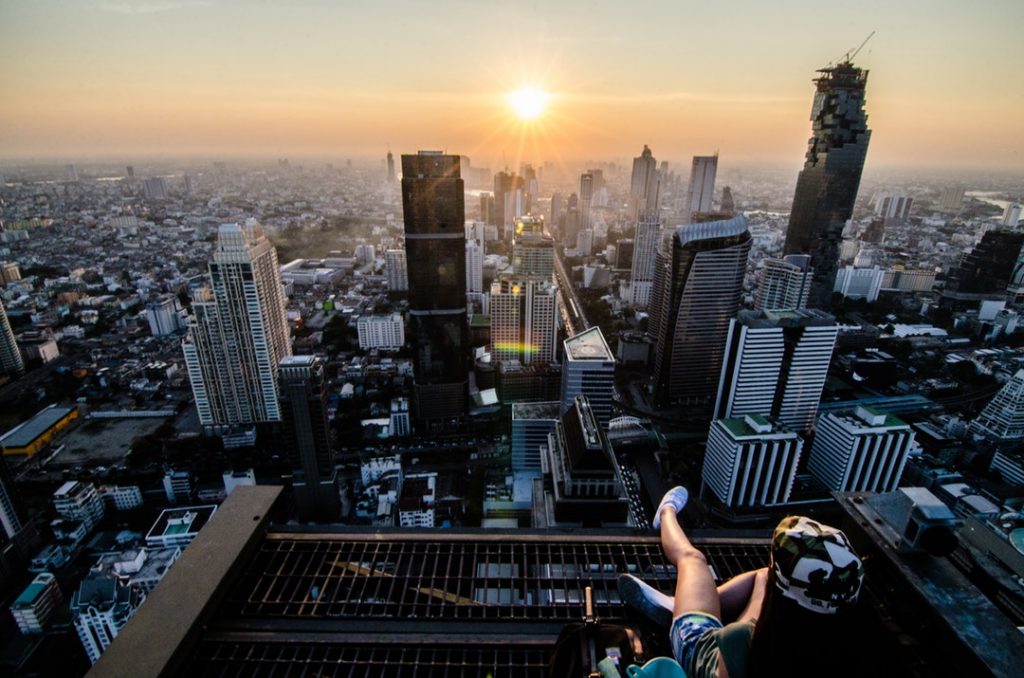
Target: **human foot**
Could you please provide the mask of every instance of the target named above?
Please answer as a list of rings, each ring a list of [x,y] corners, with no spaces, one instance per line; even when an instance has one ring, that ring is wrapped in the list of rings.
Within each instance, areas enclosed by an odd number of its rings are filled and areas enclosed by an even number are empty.
[[[684,486],[676,486],[669,490],[662,499],[656,511],[653,521],[653,525],[654,529],[660,529],[662,512],[670,506],[675,513],[682,511],[688,500],[688,492]]]
[[[667,627],[672,623],[674,598],[660,592],[633,575],[627,574],[620,574],[617,583],[620,596],[627,605],[639,611],[662,627]]]

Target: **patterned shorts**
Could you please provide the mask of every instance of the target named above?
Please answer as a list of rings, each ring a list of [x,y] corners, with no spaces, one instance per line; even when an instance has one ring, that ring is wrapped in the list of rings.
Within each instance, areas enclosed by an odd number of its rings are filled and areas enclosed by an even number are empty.
[[[674,658],[690,676],[693,669],[693,664],[700,640],[707,634],[723,627],[721,621],[714,616],[701,612],[688,612],[674,619],[670,632],[670,640]]]

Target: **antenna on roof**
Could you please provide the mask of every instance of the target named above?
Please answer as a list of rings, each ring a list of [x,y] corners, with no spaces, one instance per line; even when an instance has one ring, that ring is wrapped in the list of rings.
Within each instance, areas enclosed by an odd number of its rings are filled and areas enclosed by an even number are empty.
[[[876,31],[873,30],[857,48],[853,48],[845,53],[840,63],[850,63],[857,55],[874,35]]]

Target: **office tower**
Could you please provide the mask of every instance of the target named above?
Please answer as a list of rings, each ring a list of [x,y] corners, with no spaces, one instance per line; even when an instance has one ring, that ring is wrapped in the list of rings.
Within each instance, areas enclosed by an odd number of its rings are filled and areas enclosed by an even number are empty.
[[[287,356],[280,361],[279,372],[283,437],[294,469],[293,480],[297,512],[299,520],[336,521],[340,514],[340,505],[335,466],[331,453],[327,407],[326,385],[322,360],[314,356]]]
[[[657,162],[648,146],[644,145],[641,156],[634,158],[632,171],[630,191],[630,220],[634,221],[648,218],[657,220],[660,183],[657,167]]]
[[[139,586],[127,584],[112,571],[92,570],[86,577],[72,596],[70,609],[74,616],[74,627],[91,663],[95,664],[135,613],[146,597]]]
[[[406,256],[406,251],[403,249],[390,249],[385,251],[385,266],[387,277],[389,291],[394,292],[404,292],[409,290]]]
[[[571,526],[594,527],[629,524],[629,504],[623,490],[620,467],[603,428],[607,423],[601,421],[585,395],[578,395],[569,401],[541,453],[542,471],[545,477],[543,527],[566,527]]]
[[[148,178],[143,181],[142,190],[143,197],[150,200],[159,200],[166,199],[168,195],[167,185],[165,179],[161,177]]]
[[[550,279],[524,278],[509,276],[503,276],[492,283],[490,305],[492,354],[495,361],[517,361],[524,365],[554,362],[555,358],[559,314],[558,289]]]
[[[357,332],[360,349],[365,351],[376,349],[394,351],[400,350],[405,345],[405,332],[403,319],[400,313],[395,312],[388,314],[361,316],[357,322]]]
[[[560,402],[549,402],[513,403],[511,407],[511,460],[512,470],[516,472],[527,471],[537,472],[541,470],[541,448],[546,447],[549,434],[553,433],[560,418]]]
[[[729,323],[714,413],[714,419],[730,419],[749,414],[770,416],[787,429],[795,431],[808,431],[813,425],[826,379],[838,332],[838,328],[833,317],[819,310],[776,312],[742,311]]]
[[[634,249],[631,272],[630,303],[641,308],[645,308],[649,306],[658,248],[662,238],[662,228],[660,222],[656,220],[642,219],[637,223],[634,240]]]
[[[735,213],[735,201],[730,186],[725,186],[722,191],[720,203],[720,208],[723,213]]]
[[[859,406],[850,411],[830,412],[821,416],[817,422],[814,442],[809,455],[808,470],[813,477],[830,490],[838,492],[891,492],[897,487],[910,451],[914,443],[914,432],[908,424],[890,414],[865,406]]]
[[[493,195],[489,193],[480,193],[480,220],[485,223],[493,225],[496,221],[495,208],[495,199]]]
[[[1005,210],[1001,221],[1001,225],[1013,228],[1015,229],[1021,219],[1022,210],[1024,210],[1024,206],[1017,202],[1008,204]]]
[[[884,272],[877,266],[870,268],[857,268],[853,266],[844,266],[837,271],[833,289],[835,293],[841,294],[844,298],[863,299],[870,303],[876,302],[881,289]]]
[[[185,172],[183,176],[184,185],[184,189],[186,196],[192,196],[194,193],[194,180],[190,173]]]
[[[414,388],[414,408],[416,419],[429,430],[449,428],[464,418],[467,403],[469,338],[466,317],[466,302],[464,189],[458,156],[444,155],[439,152],[421,151],[416,155],[402,155],[402,186],[409,284],[409,333],[413,342]]]
[[[622,271],[631,270],[633,265],[635,250],[635,241],[631,238],[619,239],[615,246],[615,255],[612,263],[615,269]]]
[[[554,239],[544,231],[544,221],[540,218],[527,215],[517,220],[512,248],[512,262],[514,275],[521,277],[532,277],[550,279],[554,271]]]
[[[0,374],[7,375],[20,375],[24,373],[24,363],[2,301],[0,299]]]
[[[556,192],[551,196],[550,217],[550,224],[554,227],[558,226],[565,210],[565,197],[560,193]]]
[[[575,247],[577,256],[590,256],[593,252],[594,233],[593,229],[587,228],[578,230]]]
[[[804,442],[798,434],[778,425],[759,415],[748,414],[741,417],[716,419],[712,422],[707,440],[707,447],[702,472],[702,484],[709,488],[721,503],[730,508],[755,508],[781,505],[789,501]]]
[[[102,499],[97,492],[95,486],[91,483],[79,481],[66,481],[53,493],[53,503],[56,513],[64,519],[82,522],[88,530],[92,530],[103,518],[105,514],[105,507]]]
[[[2,261],[0,264],[0,286],[20,280],[21,278],[20,270],[18,264],[15,262]]]
[[[580,230],[588,230],[591,226],[591,209],[595,187],[595,179],[593,173],[589,172],[581,175],[579,185],[580,185],[579,200],[580,226]]]
[[[717,172],[718,154],[711,156],[694,156],[692,162],[690,181],[688,188],[685,217],[689,223],[694,220],[693,214],[712,211],[715,181]]]
[[[742,287],[751,240],[745,217],[739,215],[728,220],[681,226],[661,242],[656,260],[649,313],[648,331],[656,343],[655,364],[655,398],[661,407],[675,401],[700,407],[711,404],[721,371],[722,353],[730,322],[740,307]]]
[[[484,251],[482,246],[476,239],[467,239],[465,247],[466,287],[467,293],[479,293],[483,292],[483,267]]]
[[[959,212],[965,194],[965,190],[962,186],[945,187],[939,197],[939,207],[941,211],[948,212]]]
[[[186,327],[186,323],[183,317],[183,311],[180,301],[176,295],[166,294],[146,304],[146,313],[150,331],[153,336],[165,336],[176,332]]]
[[[389,149],[386,156],[387,178],[387,183],[394,183],[396,180],[395,164],[393,154]]]
[[[854,67],[849,61],[818,70],[820,76],[814,80],[816,91],[811,111],[812,129],[804,166],[798,177],[783,254],[809,254],[814,271],[810,303],[815,306],[827,306],[830,302],[838,264],[843,229],[852,216],[870,137],[864,105],[867,71]]]
[[[574,399],[579,395],[587,396],[589,403],[602,427],[606,427],[611,418],[614,389],[615,358],[608,345],[599,327],[593,327],[567,339],[563,343],[562,383],[561,394],[562,412],[567,411],[573,404]]]
[[[911,208],[913,204],[913,198],[906,194],[898,192],[884,191],[875,195],[873,201],[875,215],[885,220],[885,223],[896,224],[904,223],[909,217]]]
[[[214,260],[209,266],[210,288],[199,288],[194,294],[188,332],[183,342],[183,350],[201,425],[206,426],[235,426],[280,420],[277,392],[277,366],[282,358],[292,353],[276,251],[258,224],[251,220],[243,226],[233,223],[220,226]]]
[[[950,272],[946,285],[942,293],[943,302],[947,304],[957,304],[970,303],[985,299],[996,299],[1005,297],[1007,287],[1013,282],[1014,270],[1024,246],[1024,233],[1003,229],[996,229],[985,232],[979,243],[962,260],[958,268]]]
[[[507,169],[494,175],[494,219],[492,223],[498,226],[500,233],[504,233],[514,220],[523,213],[523,179]]]
[[[523,209],[522,214],[527,214],[531,212],[533,208],[533,202],[539,194],[539,183],[536,169],[530,164],[525,164],[520,167],[520,174],[522,178],[524,195],[523,200]]]
[[[788,255],[781,259],[769,258],[765,260],[761,271],[759,283],[755,293],[755,308],[764,311],[788,311],[802,309],[807,306],[813,272],[810,266],[810,257],[806,255]]]
[[[976,437],[983,438],[997,444],[1019,443],[1024,440],[1024,369],[1021,369],[1007,382],[985,407],[975,420],[968,426],[968,433]]]

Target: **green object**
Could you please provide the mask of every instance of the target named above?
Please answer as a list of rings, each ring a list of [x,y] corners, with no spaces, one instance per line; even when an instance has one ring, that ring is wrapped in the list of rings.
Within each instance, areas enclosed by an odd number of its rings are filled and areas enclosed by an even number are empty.
[[[627,676],[630,678],[686,678],[686,673],[675,660],[667,657],[658,657],[644,664],[643,666],[631,665],[627,668]]]

